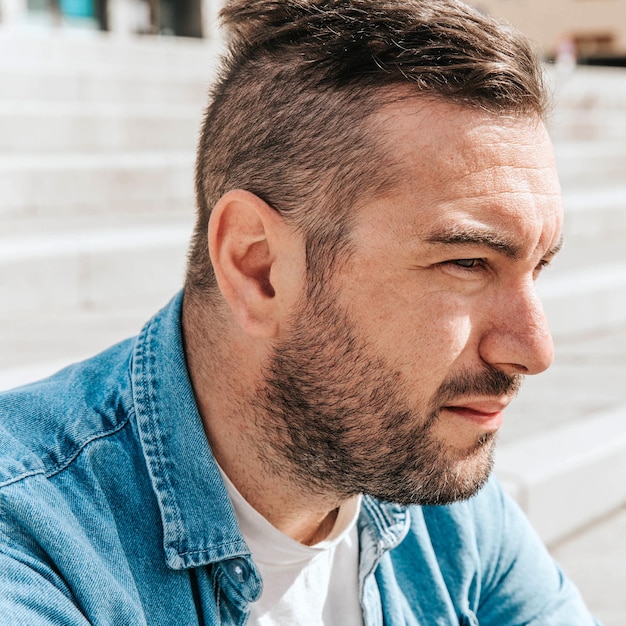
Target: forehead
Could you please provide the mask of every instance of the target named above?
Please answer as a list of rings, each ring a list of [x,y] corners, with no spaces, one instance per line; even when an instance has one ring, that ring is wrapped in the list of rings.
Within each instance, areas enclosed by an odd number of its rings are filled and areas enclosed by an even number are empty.
[[[400,239],[466,226],[471,229],[492,230],[510,239],[521,239],[530,245],[551,247],[560,235],[562,216],[560,190],[551,143],[543,123],[533,116],[521,117],[501,116],[453,104],[414,99],[387,105],[379,114],[376,133],[386,155],[389,178],[393,180],[381,202],[373,202],[374,210],[369,218],[380,222],[379,228],[393,229],[395,237]]]

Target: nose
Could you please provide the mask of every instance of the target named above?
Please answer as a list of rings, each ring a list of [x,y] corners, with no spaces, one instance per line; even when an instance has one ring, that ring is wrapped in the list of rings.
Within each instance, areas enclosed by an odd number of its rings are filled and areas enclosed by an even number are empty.
[[[543,306],[538,296],[534,282],[530,282],[524,286],[498,293],[490,308],[483,311],[487,316],[485,327],[479,346],[479,354],[486,363],[506,373],[530,375],[539,373],[547,369],[553,361],[554,349],[552,338]]]

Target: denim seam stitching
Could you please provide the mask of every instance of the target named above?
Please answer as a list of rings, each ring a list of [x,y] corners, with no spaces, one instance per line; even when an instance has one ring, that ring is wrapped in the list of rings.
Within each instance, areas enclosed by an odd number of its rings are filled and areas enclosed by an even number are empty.
[[[205,548],[200,550],[187,551],[179,552],[179,556],[189,556],[206,553],[210,548]],[[227,543],[220,543],[220,546],[228,547],[229,546],[240,544],[242,542],[238,541],[231,541]],[[231,558],[237,558],[236,556]]]
[[[73,455],[68,458],[65,462],[48,473],[44,473],[46,478],[51,478],[63,471],[78,458],[89,444],[100,439],[102,439],[115,434],[124,428],[129,423],[132,411],[130,408],[129,412],[124,420],[114,428],[108,431],[91,436],[79,445]]]
[[[45,475],[45,470],[41,469],[42,470],[36,470],[24,473],[10,479],[0,484],[0,489],[11,485],[21,481],[27,478],[38,475]]]
[[[82,442],[78,444],[74,453],[65,460],[62,464],[50,471],[43,469],[26,472],[12,478],[4,482],[0,483],[0,489],[30,477],[37,475],[42,475],[46,478],[51,478],[63,471],[76,460],[88,445],[94,441],[116,434],[126,426],[131,418],[132,407],[129,413],[123,421],[114,428],[105,432],[90,436]]]
[[[182,523],[182,516],[176,502],[175,493],[170,481],[169,474],[163,462],[163,456],[164,444],[162,435],[151,419],[146,419],[145,411],[140,410],[141,415],[138,419],[140,430],[140,436],[150,474],[157,498],[162,506],[162,519],[164,527],[164,542],[167,550],[167,544],[176,544],[175,551],[180,558],[181,554],[180,536],[176,537],[174,541],[167,537],[168,527],[174,527],[177,536]],[[154,358],[152,347],[153,338],[159,328],[161,320],[157,316],[147,324],[140,335],[135,351],[135,368],[142,368],[141,378],[133,374],[133,386],[136,392],[136,404],[149,408],[149,413],[154,416],[158,416],[160,412],[154,393],[151,362]],[[149,437],[141,437],[142,431]]]

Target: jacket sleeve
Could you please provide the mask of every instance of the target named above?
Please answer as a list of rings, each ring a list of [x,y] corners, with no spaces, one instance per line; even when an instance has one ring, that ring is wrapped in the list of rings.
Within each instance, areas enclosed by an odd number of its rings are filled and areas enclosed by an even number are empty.
[[[5,626],[89,626],[89,622],[76,606],[69,591],[55,571],[41,563],[30,562],[26,554],[18,554],[16,550],[8,549],[3,537],[0,555],[0,622]]]
[[[100,553],[96,552],[65,501],[40,472],[0,487],[0,625],[5,626],[89,626],[138,625],[145,624],[141,609],[132,592],[131,580],[125,588],[112,574],[109,565]]]

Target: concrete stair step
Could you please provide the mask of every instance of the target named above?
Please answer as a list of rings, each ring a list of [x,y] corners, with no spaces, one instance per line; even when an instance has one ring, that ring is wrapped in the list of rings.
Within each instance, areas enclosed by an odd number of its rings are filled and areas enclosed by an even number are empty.
[[[80,33],[80,37],[70,31],[42,32],[34,33],[0,30],[0,67],[15,67],[30,68],[38,66],[49,70],[76,67],[86,70],[93,65],[97,67],[106,66],[114,68],[165,68],[170,72],[183,76],[205,77],[218,50],[217,42],[207,40],[176,37],[156,37],[148,36],[127,38],[100,32]]]
[[[566,241],[566,251],[572,250],[581,252],[580,259],[585,263],[589,263],[588,254],[582,256],[582,252],[591,249],[605,250],[619,243],[619,247],[624,253],[626,259],[626,249],[623,245],[626,235],[626,178],[625,184],[593,189],[583,189],[564,191],[563,197],[565,221],[564,230]],[[574,253],[571,262],[578,263]]]
[[[606,140],[608,141],[557,141],[554,145],[560,179],[564,190],[578,190],[586,187],[613,186],[626,183],[626,141]]]
[[[626,500],[626,484],[622,477],[626,474],[626,405],[621,405],[584,421],[548,432],[538,432],[535,436],[501,447],[497,453],[496,473],[510,493],[518,502],[546,544],[552,544],[595,521],[621,506]]]
[[[626,322],[612,327],[599,327],[588,332],[554,336],[555,355],[553,365],[539,376],[527,376],[518,396],[507,409],[505,422],[500,434],[501,444],[509,444],[537,434],[569,426],[616,406],[626,405],[626,388],[623,384],[626,374]]]
[[[23,314],[29,311],[40,311],[48,314],[89,310],[107,311],[122,308],[132,309],[139,303],[155,306],[181,286],[184,274],[185,255],[192,227],[192,214],[184,219],[152,219],[150,224],[121,220],[115,226],[107,225],[106,219],[100,227],[93,224],[87,229],[81,223],[72,229],[66,228],[51,232],[4,233],[0,242],[0,318]]]
[[[168,299],[157,302],[141,303],[135,308],[127,306],[104,311],[88,310],[57,312],[52,311],[47,315],[39,315],[33,310],[18,316],[0,317],[0,389],[7,389],[48,376],[66,365],[89,357],[128,337],[136,335],[145,323]]]
[[[212,61],[207,61],[202,76],[182,76],[165,68],[151,67],[134,69],[125,67],[116,68],[95,65],[88,68],[68,66],[48,69],[39,64],[35,66],[14,65],[9,67],[0,67],[0,82],[2,89],[0,96],[3,100],[38,100],[58,102],[149,102],[191,104],[203,107],[207,98],[208,88],[211,81],[213,66]]]
[[[194,150],[202,113],[201,109],[194,107],[157,104],[136,104],[132,106],[94,103],[87,105],[79,103],[11,102],[0,101],[0,153],[74,152],[89,151]]]
[[[184,151],[125,153],[34,154],[0,156],[0,219],[11,218],[63,215],[81,215],[103,213],[119,214],[123,213],[181,211],[191,215],[194,205],[193,167],[194,163],[193,150]]]
[[[555,338],[555,359],[552,367],[540,375],[527,377],[517,398],[507,409],[496,460],[496,473],[524,510],[539,533],[548,544],[553,544],[594,522],[626,502],[626,489],[623,478],[626,467],[626,390],[623,384],[626,374],[626,322],[618,326],[597,328],[589,332]]]
[[[554,336],[571,335],[626,323],[626,261],[600,265],[590,261],[589,266],[570,271],[546,275],[538,283],[538,290],[543,302]]]
[[[626,587],[626,564],[623,557],[626,552],[626,502],[618,508],[595,520],[550,546],[550,552],[569,579],[573,581],[584,599],[592,615],[604,626],[623,626],[626,622],[626,596],[623,591]],[[610,482],[596,486],[602,490],[610,488]]]
[[[626,135],[626,68],[577,67],[573,73],[560,75],[553,68],[549,68],[548,74],[554,96],[555,107],[550,119],[551,136],[557,141],[593,140],[619,143],[623,146]]]
[[[621,67],[599,67],[579,66],[571,73],[559,74],[553,65],[547,65],[547,73],[557,110],[573,110],[626,109],[626,69]]]
[[[579,110],[559,109],[555,114],[550,127],[550,134],[554,141],[618,141],[623,142],[626,138],[626,107],[623,109]]]

